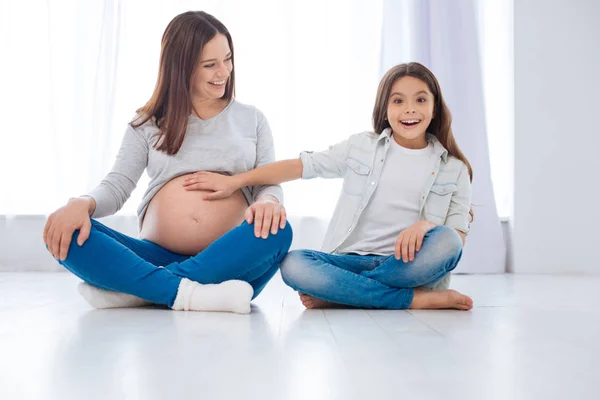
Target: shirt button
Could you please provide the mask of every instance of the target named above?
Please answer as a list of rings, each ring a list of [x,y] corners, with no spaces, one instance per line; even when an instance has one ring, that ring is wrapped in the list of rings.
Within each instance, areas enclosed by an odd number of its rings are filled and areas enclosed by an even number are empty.
[[[347,231],[350,232],[352,231],[352,228],[351,228]]]
[[[375,182],[373,181],[372,180],[371,185],[375,185]]]
[[[384,161],[384,159],[379,160],[381,161],[382,164]]]
[[[435,175],[435,172],[432,172],[432,175]]]
[[[423,201],[425,198],[423,195],[422,197]]]

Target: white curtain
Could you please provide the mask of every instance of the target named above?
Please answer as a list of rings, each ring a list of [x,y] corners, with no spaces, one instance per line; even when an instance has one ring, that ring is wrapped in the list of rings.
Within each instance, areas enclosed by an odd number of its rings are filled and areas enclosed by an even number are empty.
[[[383,8],[383,30],[380,75],[390,67],[401,62],[417,61],[427,66],[438,78],[445,99],[453,115],[453,131],[459,145],[471,163],[474,171],[473,188],[473,206],[475,217],[462,260],[456,272],[501,273],[505,271],[505,250],[500,222],[496,208],[490,174],[489,154],[486,127],[481,66],[478,37],[478,24],[476,4],[474,0],[459,0],[455,1],[435,0],[401,1],[385,0]]]
[[[110,169],[127,123],[152,94],[158,70],[161,36],[168,22],[176,15],[187,10],[205,10],[220,19],[232,33],[236,54],[237,99],[257,106],[266,114],[274,134],[278,159],[296,157],[301,150],[320,150],[357,132],[371,129],[371,114],[378,82],[383,71],[393,64],[413,60],[424,62],[437,74],[455,118],[454,128],[459,142],[475,169],[475,222],[461,271],[478,272],[503,272],[500,231],[491,186],[481,88],[481,74],[475,41],[477,37],[472,1],[294,0],[252,0],[171,1],[151,0],[32,0],[28,1],[0,1],[0,106],[3,128],[0,132],[0,215],[48,214],[72,196],[81,195],[97,184]],[[316,180],[284,184],[288,213],[301,218],[301,226],[321,226],[331,216],[341,185],[339,181]],[[145,174],[120,214],[133,215],[148,181]],[[298,244],[312,246],[318,234],[299,238]]]
[[[295,157],[303,150],[320,150],[359,131],[369,129],[371,111],[377,85],[378,59],[381,28],[381,1],[337,0],[286,1],[270,0],[255,1],[233,0],[196,1],[103,0],[33,0],[1,2],[1,34],[3,58],[1,64],[3,125],[0,167],[1,190],[0,214],[47,214],[63,204],[70,197],[84,193],[98,183],[111,166],[127,123],[136,111],[151,95],[157,76],[161,36],[169,21],[177,14],[190,10],[205,10],[220,19],[232,33],[236,54],[237,99],[255,105],[266,114],[275,136],[276,151],[278,159]],[[340,182],[316,181],[285,184],[286,202],[290,214],[328,218],[332,213],[340,186]],[[145,174],[121,214],[133,214],[148,181]]]

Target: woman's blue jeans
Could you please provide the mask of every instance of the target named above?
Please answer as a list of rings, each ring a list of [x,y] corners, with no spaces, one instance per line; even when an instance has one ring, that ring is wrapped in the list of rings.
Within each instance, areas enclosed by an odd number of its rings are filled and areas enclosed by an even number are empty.
[[[218,239],[196,256],[187,256],[172,252],[147,240],[141,240],[124,235],[93,219],[89,238],[81,247],[77,243],[79,231],[74,232],[66,260],[60,262],[65,268],[89,284],[108,290],[127,293],[157,304],[173,305],[181,279],[186,278],[204,284],[217,283],[234,279],[246,281],[254,288],[254,298],[258,295],[277,271],[292,242],[292,230],[289,223],[275,235],[270,234],[267,239],[255,238],[253,226],[244,222]]]

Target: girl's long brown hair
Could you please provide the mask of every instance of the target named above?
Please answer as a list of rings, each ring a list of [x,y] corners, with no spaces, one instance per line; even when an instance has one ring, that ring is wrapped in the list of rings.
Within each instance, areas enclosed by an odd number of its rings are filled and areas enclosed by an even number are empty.
[[[425,83],[434,97],[434,117],[427,128],[426,132],[433,134],[447,150],[450,155],[455,157],[465,163],[472,183],[473,173],[471,165],[459,147],[454,137],[451,126],[452,118],[451,114],[443,98],[438,80],[430,70],[420,63],[414,62],[397,65],[388,70],[380,82],[377,93],[376,101],[373,112],[373,125],[375,133],[380,133],[386,128],[391,127],[387,118],[387,108],[393,84],[399,79],[406,76],[410,76],[419,79]],[[474,217],[472,207],[469,212],[471,222]]]
[[[140,116],[130,124],[134,127],[139,127],[153,118],[159,130],[159,139],[156,143],[155,148],[170,155],[176,154],[182,145],[188,125],[188,118],[192,110],[191,95],[191,81],[202,51],[205,45],[218,34],[223,34],[227,39],[231,52],[231,61],[234,66],[234,51],[231,35],[225,26],[213,16],[205,12],[199,11],[190,11],[176,16],[168,25],[163,35],[162,39],[159,72],[155,89],[149,101],[137,111]],[[223,99],[231,101],[235,93],[235,68],[233,68],[227,82]]]
[[[449,154],[464,162],[467,167],[472,182],[473,174],[470,163],[460,149],[455,139],[451,128],[452,116],[443,98],[438,81],[431,71],[420,63],[414,62],[397,65],[388,70],[380,82],[377,93],[376,101],[373,112],[373,125],[375,133],[380,133],[386,128],[391,127],[387,118],[387,109],[392,87],[395,82],[402,77],[409,76],[419,79],[425,83],[434,97],[434,117],[425,132],[433,134],[447,150]]]

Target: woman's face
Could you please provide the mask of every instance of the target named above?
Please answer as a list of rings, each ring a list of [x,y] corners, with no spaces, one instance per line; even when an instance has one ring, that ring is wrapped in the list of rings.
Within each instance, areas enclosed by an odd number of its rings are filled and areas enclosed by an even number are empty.
[[[434,115],[434,96],[430,91],[426,83],[419,79],[409,76],[404,76],[394,82],[388,102],[387,113],[388,121],[395,136],[406,143],[412,143],[426,141],[426,130],[430,123]]]
[[[218,34],[206,44],[201,53],[199,62],[192,76],[192,80],[191,84],[192,90],[192,96],[199,101],[213,99],[218,99],[224,97],[227,81],[233,68],[232,55],[226,36]]]

